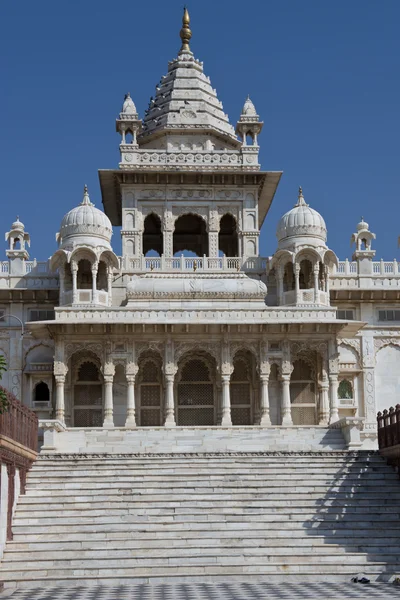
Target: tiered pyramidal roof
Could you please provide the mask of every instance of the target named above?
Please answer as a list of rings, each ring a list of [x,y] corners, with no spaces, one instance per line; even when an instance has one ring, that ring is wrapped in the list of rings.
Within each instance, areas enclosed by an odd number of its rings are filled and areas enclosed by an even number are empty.
[[[216,92],[211,86],[210,78],[203,73],[203,64],[194,57],[189,45],[191,34],[188,10],[184,9],[183,24],[180,34],[182,45],[177,58],[169,62],[168,74],[162,78],[156,89],[156,95],[151,100],[143,121],[142,131],[138,138],[138,144],[144,148],[149,140],[174,130],[172,133],[182,133],[182,130],[194,129],[208,134],[213,133],[218,137],[222,138],[228,147],[237,148],[240,144],[235,134],[235,130],[229,122],[228,115],[224,113],[222,103],[218,100]]]

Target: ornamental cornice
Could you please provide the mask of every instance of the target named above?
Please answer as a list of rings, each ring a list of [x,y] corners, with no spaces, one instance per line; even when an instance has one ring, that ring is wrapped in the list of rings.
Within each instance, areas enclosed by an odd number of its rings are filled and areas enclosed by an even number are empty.
[[[278,451],[247,452],[225,452],[211,453],[207,452],[147,453],[134,452],[128,453],[62,453],[54,452],[46,454],[43,453],[38,456],[37,461],[51,461],[55,459],[71,460],[75,461],[80,460],[85,461],[88,459],[105,458],[111,460],[117,460],[121,458],[154,459],[155,458],[172,458],[193,457],[200,458],[237,457],[311,457],[315,458],[324,457],[347,457],[357,459],[360,457],[371,457],[376,456],[376,451],[363,450],[353,451],[349,450],[313,451]],[[146,431],[159,430],[162,428],[146,427]],[[222,430],[230,429],[230,427],[216,427],[209,430],[217,429]],[[255,426],[254,429],[260,430],[264,428]],[[202,431],[207,430],[207,427],[202,427]],[[97,431],[105,431],[101,427]],[[196,427],[191,427],[192,430],[196,430]],[[119,430],[115,427],[113,431]]]
[[[246,292],[202,292],[198,291],[178,292],[142,292],[128,291],[126,295],[127,299],[155,299],[159,298],[182,299],[191,299],[195,298],[202,299],[210,298],[239,299],[265,299],[265,292],[252,293],[248,291]]]
[[[220,170],[223,172],[236,172],[240,169],[241,172],[250,173],[256,173],[260,172],[260,164],[250,165],[218,165],[212,164],[210,165],[202,165],[201,172],[211,172]],[[153,171],[155,172],[160,171],[169,171],[170,167],[168,164],[164,165],[156,164],[151,165],[145,165],[146,172]],[[141,171],[141,165],[135,164],[129,164],[119,163],[120,171]],[[194,167],[198,165],[179,165],[174,166],[174,171],[191,172],[195,171]],[[247,157],[252,159],[254,157]]]

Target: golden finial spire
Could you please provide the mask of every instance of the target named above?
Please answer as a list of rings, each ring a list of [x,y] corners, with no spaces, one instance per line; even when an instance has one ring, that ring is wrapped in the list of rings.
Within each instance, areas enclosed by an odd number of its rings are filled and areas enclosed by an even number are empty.
[[[190,29],[190,17],[187,9],[185,5],[182,21],[182,27],[180,32],[180,36],[182,41],[182,45],[179,54],[183,54],[184,53],[188,54],[192,54],[189,46],[189,42],[192,36],[192,33]]]

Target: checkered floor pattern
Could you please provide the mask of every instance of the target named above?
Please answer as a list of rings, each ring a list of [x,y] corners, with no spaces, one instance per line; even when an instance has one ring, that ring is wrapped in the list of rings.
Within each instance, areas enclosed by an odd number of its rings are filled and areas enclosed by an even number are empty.
[[[0,593],[0,600],[6,599],[19,600],[353,600],[365,600],[369,598],[381,600],[400,600],[400,587],[389,584],[364,584],[304,583],[271,584],[265,583],[254,584],[240,583],[212,584],[182,584],[171,585],[136,585],[73,587],[54,587],[6,590]]]

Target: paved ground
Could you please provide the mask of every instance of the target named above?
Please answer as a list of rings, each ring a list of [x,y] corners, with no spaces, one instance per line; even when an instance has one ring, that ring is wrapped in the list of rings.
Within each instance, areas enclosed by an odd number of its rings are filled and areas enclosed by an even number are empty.
[[[380,600],[400,600],[400,588],[391,584],[323,584],[319,583],[311,584],[264,584],[229,583],[225,584],[205,584],[147,585],[125,585],[114,587],[105,586],[79,587],[54,587],[6,590],[0,593],[0,599],[25,600],[349,600],[355,599],[365,600],[369,598]]]

